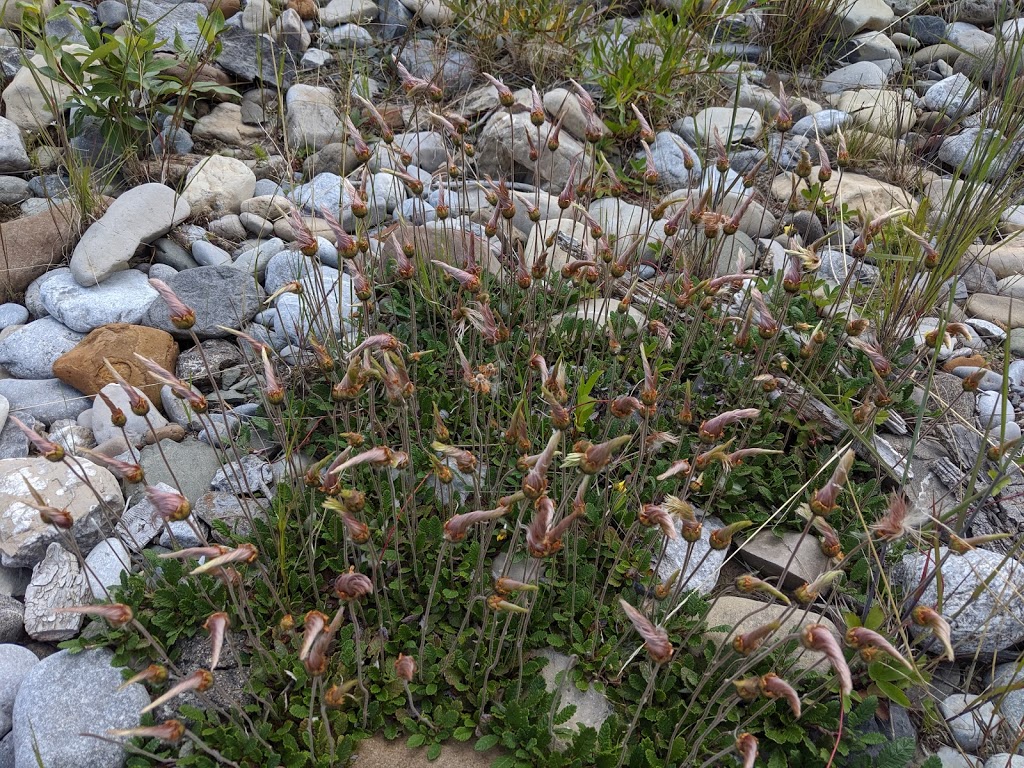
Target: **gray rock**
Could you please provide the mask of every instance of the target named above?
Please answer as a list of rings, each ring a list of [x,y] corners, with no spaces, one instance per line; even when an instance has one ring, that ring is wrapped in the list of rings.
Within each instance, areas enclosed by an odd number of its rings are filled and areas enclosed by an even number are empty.
[[[119,384],[107,384],[100,390],[115,406],[125,412],[126,422],[123,429],[130,441],[136,442],[156,430],[167,425],[167,421],[153,405],[147,396],[138,390],[136,392],[140,398],[149,404],[149,412],[144,416],[139,416],[132,412],[128,395]],[[94,434],[98,443],[122,436],[122,429],[111,424],[111,410],[98,394],[93,403],[92,421]]]
[[[317,268],[314,262],[297,251],[287,250],[282,250],[269,259],[266,269],[266,276],[264,282],[265,288],[268,294],[272,294],[288,283],[297,280],[301,281],[306,289],[314,292],[313,296],[319,295],[320,290],[315,276]],[[333,267],[319,266],[320,277],[326,290],[336,284],[339,278],[339,271]]]
[[[195,268],[199,266],[188,250],[169,238],[160,238],[154,242],[155,249],[154,262],[158,264],[164,264],[178,271],[182,271]]]
[[[34,321],[14,331],[0,342],[0,365],[12,376],[22,379],[45,379],[54,377],[53,364],[55,360],[75,347],[84,338],[84,334],[73,331],[66,327],[56,320],[49,317]]]
[[[990,654],[1014,645],[1024,638],[1024,565],[1011,558],[1004,563],[1003,554],[981,549],[970,550],[963,555],[957,555],[944,547],[939,551],[943,580],[943,596],[942,613],[951,626],[951,642],[958,657],[972,657],[976,652]],[[891,572],[893,583],[906,595],[918,588],[923,575],[929,576],[929,583],[920,597],[919,604],[934,606],[938,601],[935,579],[930,577],[935,573],[935,553],[909,554]],[[941,645],[928,635],[924,646],[930,653],[941,654]],[[973,591],[987,581],[986,585],[976,597]],[[912,631],[923,635],[928,633],[912,626]]]
[[[935,754],[939,759],[941,764],[941,768],[981,768],[981,761],[970,755],[965,757],[959,750],[948,746],[943,746],[939,748]]]
[[[138,727],[140,720],[139,712],[151,701],[144,686],[134,684],[118,691],[123,681],[121,670],[112,666],[113,654],[105,649],[94,649],[75,654],[64,650],[48,657],[33,667],[19,689],[13,715],[17,766],[36,766],[36,749],[45,768],[120,768],[125,762],[125,752],[119,744],[95,738],[87,734],[106,734],[107,730]]]
[[[328,48],[349,49],[364,49],[372,46],[374,42],[373,37],[369,31],[363,27],[355,24],[345,24],[339,26],[321,29],[320,38],[320,44]]]
[[[1024,688],[996,694],[991,700],[998,713],[1006,719],[1010,728],[1015,731],[1024,724]],[[999,665],[996,669],[989,687],[995,689],[1020,684],[1024,679],[1024,671],[1018,670],[1018,666],[1014,661]]]
[[[241,420],[229,413],[208,413],[203,421],[203,426],[199,434],[199,440],[215,447],[225,448],[236,438],[241,427]]]
[[[30,416],[47,425],[60,419],[74,419],[83,411],[90,407],[90,400],[79,392],[57,379],[26,380],[14,379],[2,379],[0,383],[0,395],[8,401],[10,412],[25,421],[25,416]],[[14,424],[4,426],[5,431]]]
[[[300,61],[300,68],[304,70],[318,69],[328,65],[334,60],[334,55],[318,48],[309,48],[304,53]]]
[[[230,266],[200,267],[179,273],[168,284],[181,301],[193,309],[196,316],[196,322],[192,329],[200,339],[229,336],[229,332],[222,330],[220,326],[239,329],[253,317],[260,308],[265,297],[264,292],[252,277]],[[170,320],[166,304],[162,298],[157,298],[151,304],[141,320],[141,324],[162,329],[179,338],[187,338],[190,334],[174,327]]]
[[[172,549],[196,547],[206,545],[202,538],[207,535],[197,517],[193,513],[186,520],[171,522],[162,529],[159,541],[159,546]],[[197,529],[203,533],[202,537],[197,533]]]
[[[148,183],[131,188],[114,201],[99,220],[88,228],[75,248],[70,263],[71,274],[80,286],[92,286],[105,280],[119,270],[123,270],[141,244],[148,243],[165,234],[174,226],[187,218],[191,214],[190,205],[171,188],[158,183]]]
[[[575,712],[563,726],[570,729],[578,729],[581,725],[600,731],[602,724],[612,715],[612,708],[605,696],[592,687],[582,692],[573,681],[570,671],[574,664],[575,659],[552,649],[543,649],[536,654],[547,659],[548,663],[541,671],[548,692],[556,692],[557,709],[561,710],[567,706],[575,706]]]
[[[435,41],[417,37],[403,47],[400,56],[401,61],[413,75],[429,82],[439,75],[436,82],[450,96],[454,92],[464,91],[472,87],[477,75],[476,63],[471,56],[450,46],[440,46]]]
[[[76,556],[66,550],[58,543],[53,543],[46,549],[46,556],[34,567],[32,579],[26,591],[25,602],[25,629],[28,635],[38,641],[57,642],[69,639],[77,635],[83,622],[82,614],[58,612],[57,609],[82,605],[89,601],[90,595],[87,583]]]
[[[195,505],[193,515],[212,527],[214,540],[227,544],[232,542],[222,537],[214,526],[215,522],[223,523],[232,537],[246,538],[252,535],[253,531],[251,521],[255,519],[266,520],[267,502],[250,498],[242,499],[230,493],[213,491],[202,496]]]
[[[319,317],[314,325],[308,300],[294,294],[287,293],[280,296],[276,303],[275,329],[274,333],[275,347],[304,341],[313,328],[322,328],[326,318]],[[351,276],[341,272],[339,281],[327,285],[326,302],[333,332],[339,334],[343,332],[349,336],[352,332],[351,321],[358,305]]]
[[[232,261],[231,255],[222,249],[205,240],[201,240],[193,243],[191,251],[192,256],[200,266],[216,266],[230,264]]]
[[[115,534],[125,547],[132,552],[140,552],[157,537],[162,527],[161,521],[154,506],[146,495],[142,495],[141,499],[126,510],[122,515],[115,529]],[[162,482],[152,483],[157,489],[169,492],[174,491],[173,487]]]
[[[11,730],[14,705],[17,693],[24,679],[39,661],[35,654],[26,648],[17,645],[7,644],[0,644],[0,736],[4,736]]]
[[[982,92],[964,74],[955,74],[936,83],[929,88],[922,98],[922,102],[927,109],[938,112],[944,112],[952,116],[976,111],[981,104]]]
[[[975,704],[975,696],[968,694],[954,694],[941,701],[938,707],[959,747],[970,752],[976,751],[997,729],[1001,721],[990,702]]]
[[[0,176],[0,204],[9,205],[14,205],[22,202],[29,197],[29,187],[28,182],[21,178],[10,176]]]
[[[220,67],[248,81],[258,80],[271,86],[287,89],[294,80],[297,62],[295,56],[291,52],[276,45],[268,38],[245,31],[236,27],[228,26],[218,37],[221,53],[215,61]]]
[[[215,383],[220,384],[223,371],[240,365],[244,358],[241,350],[234,342],[224,339],[209,339],[204,341],[197,347],[192,347],[179,355],[176,365],[176,375],[184,381],[192,383],[202,392],[211,392]]]
[[[131,561],[129,551],[123,542],[117,538],[107,538],[98,543],[88,554],[85,561],[85,572],[88,588],[96,600],[103,601],[110,599],[109,589],[120,585],[121,574],[130,571]]]
[[[287,195],[287,199],[301,206],[306,211],[310,213],[318,213],[321,208],[325,208],[333,213],[343,208],[350,213],[347,218],[351,219],[350,208],[350,202],[342,187],[342,179],[339,175],[328,172],[316,174],[308,183],[297,186]]]
[[[344,139],[345,133],[344,125],[340,117],[335,95],[333,90],[327,87],[298,84],[289,89],[286,96],[286,123],[289,146],[294,150],[315,151],[328,144],[340,142]]]
[[[20,128],[13,122],[5,118],[0,118],[0,173],[22,172],[28,170],[31,166]]]
[[[984,762],[984,768],[1024,768],[1024,757],[1007,753],[999,753],[991,756]]]
[[[0,566],[0,595],[18,597],[22,597],[31,577],[31,569]]]
[[[993,151],[999,153],[985,171],[985,180],[997,181],[1003,178],[1020,160],[1024,153],[1024,146],[1019,141],[1009,142],[995,129],[968,127],[956,135],[946,136],[938,152],[938,159],[967,176],[984,167]]]
[[[945,40],[948,25],[945,20],[937,16],[916,14],[904,18],[901,23],[902,30],[915,39],[923,46],[929,46],[939,44]]]
[[[90,449],[96,446],[95,436],[91,428],[82,426],[76,422],[64,421],[55,423],[48,432],[49,439],[61,446],[67,454],[81,455],[85,449]]]
[[[738,547],[740,558],[746,563],[767,577],[779,577],[788,565],[787,578],[782,583],[782,587],[791,590],[812,581],[829,569],[829,560],[823,555],[817,542],[812,536],[803,536],[799,533],[790,531],[779,536],[770,530],[766,530],[740,543]]]
[[[663,536],[656,538],[656,552],[660,550],[663,540],[665,544],[665,554],[658,567],[657,573],[660,581],[665,581],[686,562],[686,570],[680,573],[677,583],[682,585],[683,591],[694,590],[703,595],[709,594],[717,584],[720,570],[725,560],[727,550],[713,550],[710,546],[710,533],[714,530],[724,527],[724,523],[716,517],[704,515],[702,535],[700,539],[691,545],[680,537],[675,540],[665,540]],[[681,532],[681,522],[676,521],[677,532]],[[691,554],[687,563],[687,551]],[[698,519],[701,514],[698,509]]]
[[[211,482],[221,464],[216,451],[211,447],[192,438],[186,438],[179,443],[172,440],[162,440],[159,446],[147,446],[141,449],[139,463],[144,469],[147,484],[156,485],[162,482],[174,489],[178,489],[174,476],[181,482],[180,491],[193,505],[208,490]],[[132,491],[139,490],[139,486],[133,486]],[[166,465],[162,457],[166,455]]]
[[[16,768],[15,761],[15,754],[13,733],[9,733],[8,735],[0,739],[0,768]]]
[[[268,264],[272,257],[285,250],[285,243],[279,238],[275,237],[261,242],[255,247],[244,251],[237,256],[233,263],[234,267],[251,275],[255,275],[260,282],[264,281]]]
[[[380,37],[385,40],[394,40],[404,36],[413,20],[413,13],[399,0],[381,0],[377,4],[379,8],[376,25]]]
[[[978,391],[977,396],[977,415],[979,426],[984,430],[998,431],[1001,424],[1013,422],[1015,417],[1014,407],[1003,396],[1001,392],[995,391]]]
[[[100,23],[105,27],[113,29],[119,27],[122,23],[128,19],[128,9],[125,4],[116,0],[101,0],[96,9],[97,17]]]
[[[13,326],[21,326],[29,322],[29,310],[19,304],[9,304],[0,304],[0,330]]]
[[[887,80],[886,74],[873,61],[862,61],[844,66],[830,73],[822,80],[821,89],[823,93],[830,94],[861,88],[878,88],[884,86]]]
[[[86,287],[77,282],[68,268],[60,268],[47,274],[40,284],[40,299],[50,315],[72,330],[85,334],[99,326],[114,323],[138,324],[148,307],[158,295],[149,284],[147,276],[138,270],[128,270],[112,274],[101,283]]]
[[[248,495],[258,495],[263,494],[263,485],[271,486],[274,482],[273,474],[269,462],[257,455],[248,454],[241,457],[241,461],[232,461],[217,471],[211,483],[211,490]]]
[[[668,131],[662,131],[657,134],[651,149],[655,167],[659,174],[659,184],[672,189],[690,188],[700,181],[702,169],[698,153],[680,137]],[[684,164],[684,158],[687,154],[693,163],[692,170],[687,170]]]
[[[24,630],[24,616],[25,612],[24,605],[13,597],[5,594],[0,594],[0,642],[5,643],[14,642],[20,639]],[[2,681],[2,675],[0,675],[0,681]]]

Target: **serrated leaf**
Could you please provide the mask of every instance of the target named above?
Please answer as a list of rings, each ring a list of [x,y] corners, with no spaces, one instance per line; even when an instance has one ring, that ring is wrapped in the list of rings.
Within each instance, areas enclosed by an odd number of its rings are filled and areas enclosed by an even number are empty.
[[[499,741],[499,736],[495,734],[488,734],[478,739],[474,747],[475,751],[483,752],[488,750],[497,745]]]
[[[427,750],[426,755],[428,761],[434,761],[440,756],[442,748],[441,744],[438,742],[433,742]]]
[[[410,736],[406,743],[407,747],[412,749],[421,747],[426,741],[426,737],[422,734],[414,734]]]

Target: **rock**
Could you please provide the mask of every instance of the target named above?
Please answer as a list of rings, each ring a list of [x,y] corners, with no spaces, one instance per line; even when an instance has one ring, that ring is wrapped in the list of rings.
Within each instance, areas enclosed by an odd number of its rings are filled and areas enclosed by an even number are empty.
[[[188,172],[182,194],[182,198],[188,205],[197,210],[210,211],[217,214],[230,213],[239,213],[241,202],[252,197],[256,182],[256,177],[253,171],[241,160],[221,155],[212,155],[203,159]]]
[[[48,432],[49,439],[62,447],[67,454],[82,455],[85,449],[90,449],[96,446],[95,438],[91,429],[70,421],[56,422]]]
[[[77,237],[78,217],[72,202],[61,202],[40,213],[4,222],[0,226],[0,295],[9,296],[23,293],[32,282],[62,260],[65,247],[69,246]]]
[[[30,162],[21,133],[20,127],[10,120],[5,118],[0,118],[0,173],[22,172],[30,169]]]
[[[272,5],[267,0],[248,0],[241,16],[241,25],[244,30],[251,33],[269,32],[274,16]]]
[[[53,121],[55,115],[50,107],[54,104],[65,104],[71,95],[70,87],[57,80],[46,77],[39,69],[46,66],[45,58],[38,54],[29,58],[30,66],[21,67],[7,85],[0,98],[5,108],[6,119],[12,122],[25,132],[38,133]],[[5,6],[11,6],[10,0],[6,1]]]
[[[354,230],[354,221],[351,214],[351,202],[348,193],[344,192],[341,177],[335,173],[323,172],[313,177],[309,182],[296,186],[288,195],[288,199],[308,212],[318,213],[322,207],[332,211],[341,211],[340,218],[343,224],[349,224]]]
[[[800,627],[813,623],[823,624],[841,643],[842,635],[832,621],[811,610],[805,614],[802,610],[794,613],[781,605],[761,602],[748,598],[731,595],[720,595],[712,604],[706,619],[709,628],[726,626],[734,630],[727,636],[719,632],[709,632],[707,637],[717,645],[736,636],[754,630],[777,619],[782,624],[774,637],[780,638],[798,631]],[[792,664],[798,669],[816,668],[819,672],[828,674],[829,665],[824,655],[818,652],[806,650],[798,644]]]
[[[0,306],[0,330],[15,325],[22,325],[28,322],[29,318],[29,312],[24,306],[14,303],[5,303]]]
[[[854,123],[882,136],[899,137],[906,133],[917,120],[912,105],[905,101],[900,93],[888,90],[870,89],[863,89],[856,91],[846,91],[840,94],[835,105],[837,109],[849,113],[853,118]]]
[[[1017,166],[1024,154],[1024,145],[1016,140],[1010,142],[996,130],[968,127],[956,135],[945,137],[938,152],[938,159],[966,177],[982,176],[989,181],[998,181]]]
[[[929,87],[922,98],[922,102],[927,109],[937,112],[944,112],[952,116],[974,112],[980,107],[982,92],[964,74],[955,74],[941,80]]]
[[[47,312],[70,329],[83,333],[87,333],[101,326],[117,323],[136,324],[157,296],[156,291],[150,286],[146,275],[135,269],[113,273],[101,283],[86,287],[79,283],[68,268],[60,268],[49,273],[40,281],[39,288],[40,299]]]
[[[168,285],[181,301],[193,309],[196,315],[196,322],[192,329],[200,339],[224,337],[230,334],[218,326],[239,329],[252,318],[261,307],[266,295],[252,277],[230,266],[215,267],[200,267],[181,272],[169,281]],[[175,328],[171,322],[166,304],[162,298],[156,298],[146,311],[142,323],[148,326],[164,330],[177,338],[189,338],[189,332]]]
[[[13,717],[17,766],[36,766],[36,753],[47,768],[122,768],[126,753],[120,744],[95,738],[88,734],[106,734],[107,730],[136,728],[140,721],[139,711],[150,703],[149,695],[141,684],[133,684],[121,690],[122,670],[112,666],[113,654],[105,649],[93,649],[74,654],[64,651],[53,654],[34,666],[22,683],[16,699]]]
[[[992,246],[970,246],[964,258],[965,262],[976,258],[978,263],[991,269],[998,280],[1024,274],[1024,247],[1015,239]]]
[[[593,686],[584,691],[580,690],[572,680],[571,670],[577,659],[546,647],[535,654],[549,661],[540,672],[548,691],[556,693],[556,712],[570,705],[575,708],[575,713],[561,726],[576,731],[581,725],[599,731],[602,725],[613,713],[612,707],[606,697]],[[560,739],[555,739],[555,749],[559,749]],[[565,743],[561,742],[561,749],[565,749]]]
[[[976,703],[974,696],[967,694],[953,694],[939,703],[939,708],[956,742],[962,749],[972,752],[976,751],[997,729],[1001,721],[990,702]]]
[[[24,630],[24,605],[12,596],[0,593],[0,643],[14,642],[20,639]],[[25,586],[30,582],[30,575]],[[0,683],[2,683],[2,675],[0,675]]]
[[[31,581],[26,591],[25,602],[25,630],[32,639],[47,642],[57,642],[69,639],[78,634],[84,618],[81,614],[59,612],[55,609],[83,605],[89,601],[88,587],[76,556],[66,550],[58,543],[52,543],[48,547],[44,558],[34,567]]]
[[[975,208],[985,204],[984,202],[992,193],[992,189],[989,184],[979,181],[969,181],[953,178],[936,178],[927,183],[924,189],[924,195],[929,201],[929,222],[940,223],[945,215],[964,205]]]
[[[1024,598],[1020,590],[1024,582],[1024,566],[1013,558],[1004,562],[1003,554],[981,549],[970,550],[963,555],[957,555],[943,547],[939,552],[943,582],[942,614],[951,625],[951,642],[958,657],[972,657],[975,653],[990,654],[1014,645],[1024,639]],[[935,552],[925,554],[907,554],[891,572],[893,583],[906,594],[915,590],[925,577],[928,583],[917,604],[935,606],[938,601],[935,582]],[[930,637],[923,645],[930,653],[942,654],[940,644]],[[976,588],[987,580],[987,584],[977,596],[973,594]],[[912,631],[918,634],[926,633],[912,626]]]
[[[154,486],[162,482],[174,489],[178,489],[171,473],[181,482],[180,492],[194,505],[201,496],[208,492],[212,479],[221,465],[217,452],[210,446],[192,438],[186,438],[179,443],[172,440],[162,440],[159,445],[145,446],[139,453],[139,464],[143,467],[147,483]],[[170,468],[165,465],[163,455]]]
[[[435,768],[440,765],[462,768],[488,768],[501,754],[501,749],[493,748],[485,752],[477,752],[471,743],[460,743],[454,740],[447,741],[441,750],[439,761],[429,761],[424,750],[408,748],[403,740],[388,741],[382,736],[373,736],[359,742],[357,760],[361,768],[391,768],[396,765],[405,768]],[[399,0],[393,0],[397,5]]]
[[[1005,718],[1010,729],[1016,731],[1024,722],[1024,689],[996,692],[991,700],[999,715]],[[988,687],[994,691],[1007,687],[1011,687],[1015,684],[1019,685],[1024,678],[1024,674],[1018,670],[1015,661],[998,665]]]
[[[127,548],[119,538],[107,538],[98,543],[89,553],[85,561],[85,574],[88,588],[97,601],[110,600],[109,589],[120,585],[121,574],[129,571],[131,564],[130,556]]]
[[[257,519],[266,520],[267,505],[265,501],[249,498],[243,500],[231,493],[214,491],[201,496],[195,504],[193,514],[213,528],[215,540],[229,545],[234,540],[248,538],[253,534],[252,520]],[[215,521],[224,524],[231,538],[223,537],[214,525]]]
[[[288,146],[294,150],[315,151],[329,144],[342,142],[345,135],[344,125],[339,115],[333,90],[325,87],[297,84],[289,89],[286,96],[286,122]]]
[[[174,372],[178,356],[178,347],[172,336],[164,331],[137,325],[116,323],[95,328],[71,350],[56,360],[53,365],[53,375],[70,386],[87,395],[93,395],[114,380],[103,361],[107,360],[128,383],[140,389],[151,401],[156,402],[161,386],[134,355],[140,355],[153,361],[168,371]]]
[[[201,266],[218,266],[232,263],[231,255],[226,251],[205,240],[200,240],[192,244],[191,253],[196,262]]]
[[[582,141],[586,139],[587,118],[577,95],[564,88],[555,88],[543,94],[543,106],[550,119],[555,123],[561,116],[563,129],[569,132],[575,138]],[[603,136],[610,136],[611,132],[599,117],[596,124]]]
[[[914,199],[910,194],[897,186],[856,173],[843,172],[841,186],[839,180],[840,174],[834,174],[831,179],[822,185],[827,194],[836,196],[837,200],[847,204],[851,208],[860,210],[868,220],[872,219],[894,208],[914,206]],[[772,184],[772,192],[775,199],[783,202],[788,201],[792,190],[791,174],[787,172],[777,175]],[[818,181],[819,166],[813,166],[810,180]]]
[[[691,545],[679,538],[674,540],[664,540],[665,546],[664,556],[657,567],[658,580],[665,581],[677,570],[681,571],[678,581],[683,591],[695,590],[702,595],[708,595],[718,583],[719,572],[727,554],[726,550],[715,550],[710,547],[710,533],[714,530],[724,527],[724,523],[712,516],[704,516],[703,521],[703,531],[700,539]],[[676,521],[677,532],[681,532],[681,521]],[[660,549],[663,540],[660,536],[656,546]],[[685,561],[687,569],[682,570]]]
[[[715,130],[717,130],[721,139],[727,146],[742,141],[756,141],[761,135],[763,128],[761,114],[752,108],[709,107],[702,110],[694,116],[697,141],[704,146],[713,146]]]
[[[839,21],[839,27],[837,31],[840,37],[846,38],[864,30],[883,30],[893,23],[895,16],[891,7],[882,0],[847,0],[835,8],[835,13]]]
[[[298,343],[306,338],[313,329],[322,328],[325,318],[321,317],[315,324],[311,317],[309,300],[287,292],[277,300],[274,319],[275,337],[282,347],[290,343]],[[352,333],[352,322],[357,304],[352,278],[347,274],[342,274],[325,285],[326,293],[325,301],[333,332],[339,335],[343,330],[346,336]],[[322,272],[331,268],[321,267]]]
[[[965,757],[959,750],[948,746],[941,746],[935,754],[939,759],[941,764],[941,768],[981,768],[980,761],[972,756]],[[1005,766],[1000,766],[1000,768],[1005,768]]]
[[[983,768],[1024,768],[1024,757],[1007,753],[1000,753],[990,756],[985,762]]]
[[[101,218],[87,229],[75,249],[70,262],[70,272],[80,286],[92,286],[102,282],[118,271],[126,269],[129,261],[141,244],[149,243],[168,232],[172,227],[186,219],[192,213],[188,200],[179,197],[173,189],[158,183],[147,183],[129,189],[111,204]]]
[[[7,511],[0,521],[0,561],[7,567],[32,567],[42,558],[48,545],[62,539],[62,531],[43,522],[38,512],[26,503],[34,501],[26,486],[27,480],[48,504],[67,511],[75,522],[71,532],[81,548],[88,549],[102,537],[100,529],[109,515],[120,511],[124,505],[118,480],[107,470],[85,459],[77,459],[76,469],[88,478],[92,490],[64,464],[51,462],[40,457],[0,460],[0,507]]]
[[[289,88],[294,79],[296,68],[296,58],[287,51],[283,51],[267,37],[254,35],[236,27],[227,26],[219,36],[220,54],[215,61],[219,67],[247,81],[260,81],[272,87]]]
[[[782,589],[793,590],[805,583],[809,583],[829,569],[829,559],[823,555],[813,536],[803,536],[799,533],[790,531],[778,536],[773,531],[765,530],[744,541],[737,548],[741,559],[750,566],[756,569],[765,577],[779,577],[788,566],[786,578],[782,583]]]
[[[198,120],[192,130],[192,136],[198,140],[216,140],[230,145],[241,146],[249,145],[253,142],[265,138],[265,129],[260,126],[247,125],[243,122],[240,105],[229,103],[218,103],[211,112]]]
[[[690,188],[700,181],[702,171],[700,159],[696,151],[677,135],[668,131],[663,131],[656,134],[655,142],[651,146],[654,165],[659,174],[659,184],[674,189]],[[692,167],[687,171],[687,162],[692,162]]]
[[[415,38],[402,48],[399,59],[412,75],[428,81],[433,81],[444,90],[449,98],[459,92],[468,90],[473,84],[478,72],[475,61],[470,55],[451,46],[439,46],[435,41],[422,38]]]
[[[1009,297],[978,293],[971,296],[968,300],[964,308],[969,315],[992,322],[1003,328],[1011,329],[1024,327],[1024,309],[1019,302]]]
[[[881,88],[886,82],[888,78],[878,65],[870,61],[863,61],[844,66],[830,73],[822,79],[821,88],[822,92],[828,94],[839,93],[860,88]]]
[[[257,455],[248,454],[241,457],[240,461],[232,461],[216,472],[210,486],[212,490],[251,496],[263,494],[263,486],[273,485],[274,481],[273,474],[269,462]]]
[[[300,54],[310,46],[311,37],[298,11],[293,8],[289,7],[280,15],[274,24],[271,33],[272,38],[280,45],[285,46],[288,50]],[[301,2],[315,8],[316,6],[313,0],[298,0]]]
[[[889,73],[901,71],[901,54],[899,50],[889,37],[881,32],[862,32],[849,39],[845,45],[846,57],[850,62],[865,61],[873,61],[880,62],[880,66],[885,62],[893,62],[887,66],[893,67]]]
[[[430,173],[447,167],[447,146],[442,136],[435,131],[410,131],[396,134],[392,146],[397,151],[407,153],[410,158],[410,165],[420,168]],[[371,169],[376,173],[391,162],[388,155],[378,152],[371,160]]]
[[[0,341],[0,365],[12,376],[23,379],[44,379],[54,377],[54,362],[77,345],[85,336],[70,330],[52,318],[44,318],[32,322],[12,332]]]
[[[12,725],[12,716],[17,693],[24,679],[39,661],[35,654],[26,648],[17,645],[7,644],[0,644],[0,738],[10,732]]]
[[[142,417],[132,412],[131,405],[127,394],[119,384],[112,383],[105,386],[99,391],[125,414],[126,422],[123,428],[130,441],[138,442],[155,430],[167,426],[168,422],[156,409],[147,396],[136,390],[140,397],[144,398],[149,407],[148,413]],[[109,439],[122,436],[122,429],[111,424],[111,410],[103,399],[97,395],[93,405],[92,416],[92,426],[97,442],[101,443]]]
[[[7,400],[9,410],[24,421],[28,417],[32,417],[47,425],[59,419],[74,419],[89,406],[89,401],[78,392],[56,379],[27,380],[13,379],[0,380],[0,395]]]
[[[144,493],[138,502],[128,508],[122,515],[115,529],[116,538],[131,552],[140,552],[154,540],[163,528],[161,520],[149,498]],[[147,481],[159,490],[170,492],[175,491],[174,487],[162,482],[153,482],[147,477]]]
[[[376,18],[378,11],[377,5],[371,0],[332,0],[319,10],[319,20],[322,27],[332,27],[350,23],[363,24],[372,21]]]

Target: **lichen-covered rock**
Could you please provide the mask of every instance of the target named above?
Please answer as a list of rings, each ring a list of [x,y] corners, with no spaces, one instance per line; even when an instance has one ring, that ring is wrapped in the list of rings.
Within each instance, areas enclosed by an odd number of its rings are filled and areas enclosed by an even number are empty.
[[[25,598],[25,630],[33,639],[48,642],[58,642],[72,638],[79,632],[84,618],[81,614],[60,612],[60,608],[75,607],[90,601],[90,594],[88,584],[76,556],[65,549],[58,543],[53,543],[49,547],[43,560],[36,565]]]

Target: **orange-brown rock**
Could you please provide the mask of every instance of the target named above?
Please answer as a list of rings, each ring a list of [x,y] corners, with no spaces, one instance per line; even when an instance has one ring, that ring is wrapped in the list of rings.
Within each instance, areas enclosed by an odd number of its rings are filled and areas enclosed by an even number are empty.
[[[318,18],[319,5],[313,0],[288,0],[287,8],[295,10],[303,21],[314,20]]]
[[[73,203],[64,202],[37,214],[8,221],[0,225],[0,300],[7,301],[24,291],[32,281],[63,261],[66,250],[76,243],[79,232],[79,218]]]
[[[980,355],[973,355],[971,356],[962,356],[951,358],[943,364],[943,370],[947,372],[952,372],[954,368],[967,366],[972,367],[977,367],[988,368],[988,363],[985,358]]]
[[[225,19],[231,18],[240,11],[240,0],[202,0],[212,14],[212,12],[219,9],[222,13]]]
[[[104,358],[131,384],[140,388],[156,404],[160,404],[160,387],[146,370],[142,363],[135,358],[136,353],[152,360],[167,370],[174,372],[179,348],[171,335],[162,330],[122,323],[115,323],[96,328],[71,350],[57,359],[53,364],[54,376],[87,395],[93,395],[114,379],[104,364]]]

